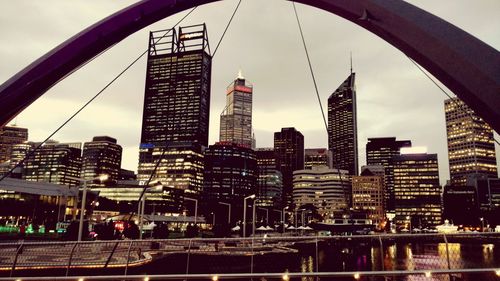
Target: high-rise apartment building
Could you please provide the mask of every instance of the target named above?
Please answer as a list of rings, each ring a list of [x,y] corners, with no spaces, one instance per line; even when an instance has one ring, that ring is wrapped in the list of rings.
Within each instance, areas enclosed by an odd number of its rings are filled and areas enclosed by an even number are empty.
[[[257,193],[256,185],[257,179],[257,165],[255,153],[252,149],[238,144],[223,142],[219,142],[208,147],[205,151],[205,171],[204,194],[208,202],[217,205],[219,201],[238,205],[242,205],[242,201],[244,197]]]
[[[351,73],[347,79],[342,83],[328,99],[328,140],[329,150],[332,151],[332,157],[333,167],[339,169],[348,170],[350,175],[358,175],[357,120],[355,78],[355,73]]]
[[[280,132],[274,132],[274,149],[276,161],[276,169],[282,173],[283,179],[283,184],[282,203],[288,206],[292,204],[293,178],[293,172],[297,170],[304,170],[304,137],[301,132],[297,131],[294,127],[289,128],[282,128]]]
[[[276,160],[274,150],[273,148],[259,148],[255,151],[257,162],[257,176],[258,174],[257,183],[257,205],[265,207],[281,207],[282,192],[283,186],[283,178],[281,172],[276,169]]]
[[[206,26],[203,24],[186,27],[180,27],[178,34],[176,30],[151,32],[149,46],[140,151],[138,174],[138,180],[144,183],[149,179],[156,165],[160,161],[155,174],[152,179],[161,182],[164,187],[183,190],[187,196],[196,196],[201,192],[203,183],[203,148],[208,145],[211,68],[211,57]]]
[[[384,206],[385,202],[384,191],[385,193],[384,182],[384,167],[380,165],[376,166],[363,166],[360,176],[352,176],[352,203],[354,211],[360,211],[366,213],[368,218],[372,220],[375,224],[379,224],[385,220],[385,210]]]
[[[466,180],[468,174],[485,174],[492,178],[498,177],[493,132],[490,126],[462,101],[456,97],[445,101],[445,111],[448,146],[448,154],[451,182],[455,185],[466,185]]]
[[[312,167],[317,166],[326,166],[330,167],[331,166],[330,159],[329,150],[325,148],[313,148],[309,149],[305,149],[305,157],[304,168],[307,169],[312,169]]]
[[[48,141],[29,157],[26,159],[22,168],[22,175],[24,179],[31,181],[42,181],[56,184],[74,186],[80,186],[80,181],[68,177],[79,178],[80,176],[82,161],[82,156],[81,143],[60,143],[53,141]],[[39,143],[27,143],[31,147],[27,148],[27,144],[14,145],[13,151],[24,151],[27,149],[34,149]],[[16,149],[18,145],[20,149]]]
[[[411,147],[411,140],[398,140],[394,137],[384,137],[382,138],[369,138],[366,147],[366,157],[367,165],[382,165],[385,170],[385,207],[387,211],[394,211],[394,170],[393,157],[399,155],[402,147]]]
[[[348,207],[348,203],[349,191],[351,184],[350,176],[346,170],[331,169],[326,166],[315,166],[310,170],[297,170],[293,172],[293,198],[295,209],[299,209],[305,205],[312,204],[320,215],[327,220],[337,214],[343,214]]]
[[[90,184],[90,186],[98,186],[111,185],[115,184],[119,178],[120,168],[121,168],[122,148],[119,144],[118,146],[116,139],[106,136],[95,136],[91,142],[85,142],[83,148],[81,176],[86,179],[90,179],[98,177],[101,175],[107,175],[108,179],[104,182],[94,181],[96,182]]]
[[[28,140],[28,129],[15,126],[6,126],[0,129],[0,163],[2,163],[10,160],[11,154],[12,146],[16,144],[20,144]]]
[[[219,140],[222,142],[230,142],[238,144],[252,149],[253,136],[252,138],[252,102],[253,88],[251,84],[247,83],[240,70],[237,78],[227,87],[226,96],[226,105],[220,117],[220,136]]]
[[[400,155],[394,157],[394,183],[396,223],[401,226],[414,228],[418,227],[422,228],[430,226],[435,226],[441,224],[441,189],[439,181],[438,159],[436,154],[428,154],[420,151],[414,150],[402,151]]]

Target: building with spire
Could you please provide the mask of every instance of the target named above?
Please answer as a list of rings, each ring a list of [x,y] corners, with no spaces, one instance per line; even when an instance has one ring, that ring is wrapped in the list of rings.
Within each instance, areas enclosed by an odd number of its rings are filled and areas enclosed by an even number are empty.
[[[180,27],[178,31],[174,28],[168,32],[164,30],[151,32],[149,42],[144,103],[138,173],[138,180],[144,185],[152,175],[152,180],[161,182],[164,188],[182,192],[188,197],[198,197],[203,187],[203,178],[204,168],[203,149],[208,145],[211,72],[211,56],[206,26],[202,24],[185,27]],[[160,211],[179,211],[176,206],[160,206],[156,208]]]
[[[227,87],[226,94],[226,105],[220,116],[220,142],[226,142],[235,143],[249,148],[253,148],[252,123],[252,104],[253,86],[245,80],[240,69],[236,79]]]
[[[445,111],[447,135],[449,165],[451,181],[452,185],[466,185],[467,176],[475,174],[483,174],[490,178],[498,178],[493,131],[490,126],[462,101],[456,97],[445,101]]]
[[[351,72],[347,79],[334,91],[328,99],[328,141],[329,149],[332,153],[333,168],[347,170],[350,175],[358,175],[358,150],[357,146],[358,142],[357,137],[356,99],[355,78],[355,73],[352,72],[352,65]]]

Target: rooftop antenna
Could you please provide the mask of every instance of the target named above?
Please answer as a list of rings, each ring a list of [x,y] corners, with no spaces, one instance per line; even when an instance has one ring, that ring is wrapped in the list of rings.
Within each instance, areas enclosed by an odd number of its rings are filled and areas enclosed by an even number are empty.
[[[353,71],[353,67],[352,64],[353,66],[352,59],[352,50],[350,53],[350,72],[352,75]]]

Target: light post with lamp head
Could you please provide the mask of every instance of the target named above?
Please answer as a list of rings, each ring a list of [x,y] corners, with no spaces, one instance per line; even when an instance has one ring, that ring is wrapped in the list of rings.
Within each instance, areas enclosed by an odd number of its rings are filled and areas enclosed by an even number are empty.
[[[84,217],[86,200],[87,194],[87,183],[96,180],[98,180],[102,182],[108,179],[109,175],[100,175],[100,176],[90,179],[79,178],[68,176],[65,178],[69,179],[76,180],[83,184],[83,190],[81,206],[79,224],[78,237],[77,241],[82,241],[83,225]]]
[[[195,214],[194,223],[196,226],[197,221],[198,207],[198,200],[196,199],[191,198],[187,197],[182,197],[185,199],[183,200],[194,201],[195,203]]]
[[[246,204],[247,199],[253,199],[257,196],[254,194],[251,195],[244,198],[243,213],[243,237],[246,237],[246,212],[247,202]]]
[[[230,227],[231,221],[231,204],[229,203],[222,202],[218,202],[218,203],[223,205],[227,205],[229,209],[228,212],[228,224]]]

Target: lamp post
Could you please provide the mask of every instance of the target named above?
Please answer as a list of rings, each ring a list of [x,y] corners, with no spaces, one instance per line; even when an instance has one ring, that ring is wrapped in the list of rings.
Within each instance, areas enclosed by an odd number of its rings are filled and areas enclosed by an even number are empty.
[[[251,195],[244,198],[243,213],[243,237],[246,237],[246,207],[247,207],[246,203],[247,199],[253,199],[257,196],[254,194]]]
[[[480,218],[482,229],[481,227],[481,232],[484,232],[484,218],[482,217]]]
[[[268,209],[259,207],[258,209],[264,210],[266,213],[266,224],[269,224],[268,220],[269,218]]]
[[[83,184],[83,190],[81,206],[79,223],[78,238],[77,240],[80,241],[82,240],[83,224],[85,209],[86,200],[87,194],[87,183],[95,180],[104,181],[108,179],[108,175],[103,175],[90,179],[79,178],[68,176],[65,178],[69,179],[76,180]]]
[[[406,219],[409,220],[409,231],[411,234],[412,227],[411,216],[406,216]]]
[[[198,200],[196,199],[185,197],[184,196],[184,200],[193,201],[195,202],[195,214],[194,223],[196,226],[197,221],[198,205]]]
[[[215,212],[211,212],[212,218],[212,229],[215,225],[215,219],[216,217]]]
[[[255,228],[256,212],[256,204],[257,200],[258,199],[254,200],[252,208],[253,212],[252,221],[252,236],[255,237]]]
[[[220,204],[229,206],[228,207],[228,225],[232,224],[231,223],[231,204],[229,203],[221,202],[217,202]]]
[[[143,236],[144,219],[145,211],[146,198],[148,189],[150,190],[153,188],[163,188],[163,185],[158,181],[153,183],[152,182],[152,186],[145,187],[146,190],[143,195],[140,202],[139,203],[138,209],[139,219],[139,240],[142,240]]]
[[[285,209],[286,211],[289,207],[287,206],[283,208],[282,215],[282,220],[283,224],[285,224],[286,214]]]

